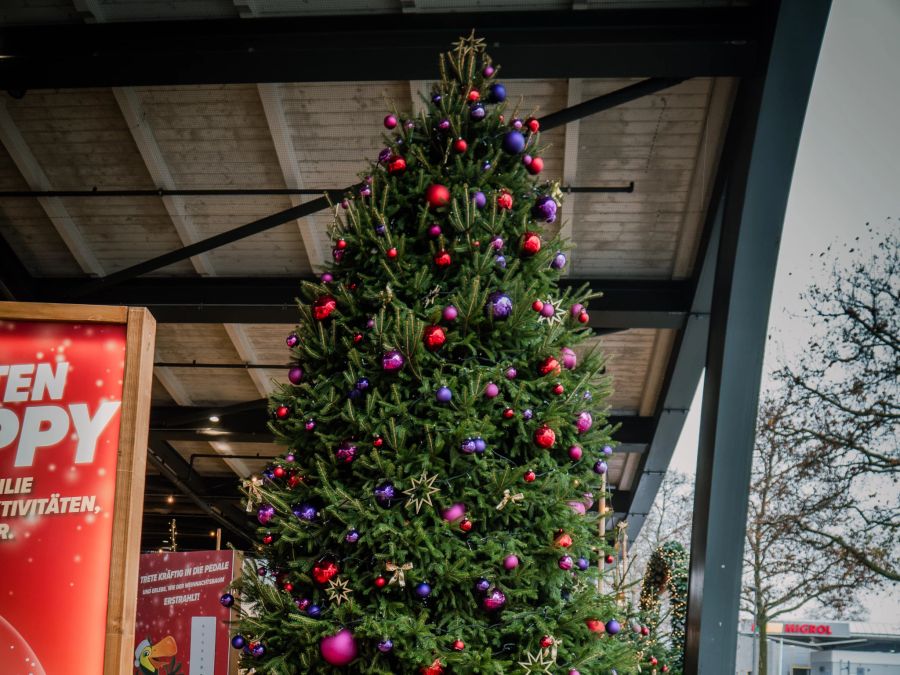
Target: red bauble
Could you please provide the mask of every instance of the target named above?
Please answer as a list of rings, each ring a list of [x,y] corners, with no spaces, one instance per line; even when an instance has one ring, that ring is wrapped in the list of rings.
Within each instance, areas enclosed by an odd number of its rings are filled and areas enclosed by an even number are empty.
[[[339,239],[336,243],[336,248],[342,250],[346,249],[347,245],[347,242],[343,239]]]
[[[336,302],[335,298],[329,295],[319,297],[313,302],[312,311],[314,318],[319,321],[322,321],[329,317],[336,309]]]
[[[287,418],[290,414],[290,410],[287,406],[281,405],[276,409],[275,414],[278,419],[283,420]]]
[[[280,466],[276,466],[273,470],[273,475],[277,478],[283,478],[285,474],[285,472],[284,468]]]
[[[449,266],[452,262],[450,254],[445,250],[441,250],[434,258],[434,262],[437,267],[441,268],[445,268]]]
[[[589,320],[589,315],[585,312],[581,312],[578,316],[578,321],[583,324],[586,324]]]
[[[527,171],[532,175],[537,175],[542,171],[544,167],[544,163],[541,157],[534,157],[530,163],[526,167]]]
[[[423,342],[426,348],[431,351],[434,351],[440,348],[446,341],[446,334],[444,329],[439,326],[427,326],[423,332]]]
[[[435,659],[435,661],[429,666],[423,666],[420,670],[421,675],[443,675],[444,669],[439,659]]]
[[[522,244],[522,253],[529,256],[534,255],[541,250],[541,239],[539,234],[532,232],[527,232],[523,235]]]
[[[527,119],[526,124],[529,129],[533,133],[537,133],[540,128],[540,124],[538,120],[532,117]]]
[[[515,415],[515,411],[511,408],[505,408],[502,414],[505,419],[512,419]]]
[[[291,582],[287,582],[283,584],[283,590],[289,593],[293,591],[293,585]]]
[[[450,192],[448,188],[443,185],[437,184],[431,184],[426,190],[425,197],[430,208],[435,208],[447,205],[450,200]]]
[[[554,541],[555,545],[563,548],[567,548],[572,547],[573,541],[570,535],[564,532],[560,532],[557,536]]]
[[[394,175],[402,175],[405,171],[407,167],[406,161],[403,157],[394,155],[387,161],[387,169],[389,174]]]
[[[263,544],[268,545],[272,543],[274,539],[273,535],[269,533],[267,533],[263,538],[262,540]]]
[[[467,143],[464,139],[460,138],[455,141],[453,145],[454,151],[460,154],[466,152],[467,148]]]
[[[380,447],[383,445],[383,441],[382,437],[378,436],[373,440],[373,443],[374,447]]]
[[[641,629],[641,635],[644,636],[649,636],[650,632],[650,629],[646,626],[642,626]]]
[[[541,312],[544,306],[544,303],[540,300],[535,300],[532,304],[532,309],[537,312]]]
[[[658,659],[655,657],[651,657],[649,660],[650,664],[654,666],[656,666],[658,663]]]
[[[480,98],[480,94],[476,89],[475,91],[474,89],[469,91],[467,96],[468,100],[474,102],[479,100]]]
[[[547,449],[553,446],[556,439],[555,433],[549,426],[543,425],[537,429],[534,434],[534,441],[536,445],[542,448]]]
[[[669,669],[667,665],[663,665],[661,669],[662,673],[666,673],[670,670]]]
[[[354,344],[358,344],[362,341],[364,336],[360,333],[358,333],[353,336],[353,340]]]
[[[550,647],[555,643],[552,637],[548,635],[544,635],[540,641],[540,646],[545,649]]]
[[[564,389],[563,385],[559,384],[558,384],[554,386],[552,392],[556,395],[561,395],[564,393]]]
[[[331,560],[324,560],[315,563],[312,569],[312,575],[314,579],[318,584],[323,585],[325,584],[338,574],[340,570],[335,562]]]
[[[394,259],[397,257],[398,253],[397,249],[393,247],[390,247],[386,252],[387,257],[390,259]]]
[[[585,623],[590,631],[600,634],[605,632],[605,626],[603,622],[599,620],[595,619],[588,619]]]
[[[296,487],[303,482],[303,477],[295,473],[292,473],[288,480],[288,487],[292,488]]]
[[[559,375],[561,371],[561,367],[559,362],[555,357],[549,356],[540,364],[538,371],[542,375],[546,375],[550,374]]]
[[[497,203],[499,208],[508,210],[513,208],[513,197],[509,191],[503,190],[501,194],[497,198]]]
[[[605,562],[608,564],[612,564],[615,560],[614,556],[612,554],[608,554],[605,558]]]
[[[374,581],[374,585],[378,588],[382,588],[386,585],[387,581],[384,577],[380,576],[377,576]]]
[[[536,479],[536,475],[534,471],[533,470],[529,470],[524,474],[523,479],[527,482],[532,482]]]
[[[473,526],[472,522],[469,519],[465,518],[459,522],[459,527],[462,531],[467,532],[471,531]]]
[[[453,642],[453,649],[456,651],[462,651],[465,649],[465,645],[463,641],[458,639]]]

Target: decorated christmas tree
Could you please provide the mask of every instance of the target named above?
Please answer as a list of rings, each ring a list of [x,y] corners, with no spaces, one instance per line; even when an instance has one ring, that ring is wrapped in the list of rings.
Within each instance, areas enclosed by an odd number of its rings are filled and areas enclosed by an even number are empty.
[[[554,235],[561,196],[557,185],[543,181],[539,122],[506,103],[506,92],[480,40],[463,38],[440,62],[440,77],[418,118],[388,114],[386,144],[353,193],[335,207],[333,266],[318,282],[303,284],[298,328],[287,339],[294,362],[287,385],[271,398],[272,430],[287,450],[260,478],[246,483],[246,499],[260,522],[257,560],[238,585],[241,619],[232,643],[244,652],[245,665],[263,673],[614,673],[636,673],[642,656],[623,609],[597,584],[612,547],[597,535],[600,515],[594,507],[612,449],[604,402],[609,392],[599,353],[575,348],[588,337],[588,288],[561,290],[559,280],[566,261],[565,244]]]

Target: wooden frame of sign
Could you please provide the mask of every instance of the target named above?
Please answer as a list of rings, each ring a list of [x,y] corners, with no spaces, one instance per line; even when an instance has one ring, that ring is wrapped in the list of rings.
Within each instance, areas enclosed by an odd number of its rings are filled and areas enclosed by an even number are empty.
[[[142,515],[145,479],[156,321],[146,308],[37,303],[0,302],[0,320],[126,324],[126,351],[118,448],[104,658],[104,675],[118,675],[133,671],[133,649]]]

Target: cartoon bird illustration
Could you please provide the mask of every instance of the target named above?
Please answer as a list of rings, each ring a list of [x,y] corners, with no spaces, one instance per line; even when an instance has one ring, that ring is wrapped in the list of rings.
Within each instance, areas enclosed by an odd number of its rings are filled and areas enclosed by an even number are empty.
[[[140,675],[176,675],[180,670],[180,664],[176,664],[174,657],[177,653],[177,645],[175,640],[172,636],[168,636],[153,645],[150,639],[143,640],[136,649],[134,665]]]

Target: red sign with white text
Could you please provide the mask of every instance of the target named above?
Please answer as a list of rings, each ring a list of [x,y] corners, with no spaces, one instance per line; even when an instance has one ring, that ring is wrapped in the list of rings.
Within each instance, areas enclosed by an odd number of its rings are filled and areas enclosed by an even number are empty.
[[[233,579],[235,554],[231,551],[199,551],[195,552],[145,554],[141,556],[135,636],[135,675],[228,675],[231,655],[229,629],[230,610],[220,603],[221,595]]]
[[[7,675],[60,675],[66,673],[103,673],[103,666],[120,414],[126,345],[126,326],[115,324],[85,324],[0,320],[0,571],[0,673]]]

